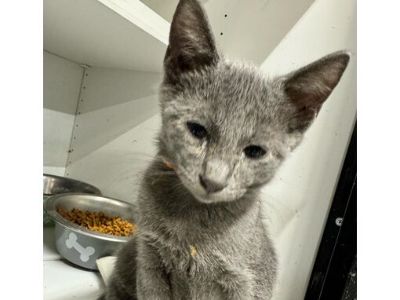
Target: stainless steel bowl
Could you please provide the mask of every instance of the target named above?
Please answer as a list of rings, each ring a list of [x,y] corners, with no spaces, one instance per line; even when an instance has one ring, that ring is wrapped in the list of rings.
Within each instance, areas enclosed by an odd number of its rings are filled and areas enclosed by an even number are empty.
[[[70,178],[53,175],[47,174],[43,174],[43,197],[44,205],[48,198],[53,195],[65,193],[86,193],[90,194],[101,195],[101,191],[97,188],[87,183]],[[43,224],[46,226],[53,226],[54,224],[52,220],[47,216],[46,211],[43,211]]]
[[[96,260],[102,257],[112,255],[125,243],[132,237],[120,237],[91,231],[83,227],[77,225],[65,219],[57,212],[57,208],[63,208],[67,210],[74,208],[96,212],[102,212],[109,216],[119,216],[133,223],[134,223],[135,205],[126,202],[110,198],[95,195],[72,193],[66,194],[56,195],[49,198],[45,204],[45,208],[48,214],[55,222],[55,233],[56,247],[61,256],[73,263],[81,267],[93,270],[97,270]]]
[[[43,195],[52,195],[64,193],[84,193],[97,195],[101,195],[101,191],[97,188],[87,183],[70,178],[53,175],[47,174],[43,174]]]

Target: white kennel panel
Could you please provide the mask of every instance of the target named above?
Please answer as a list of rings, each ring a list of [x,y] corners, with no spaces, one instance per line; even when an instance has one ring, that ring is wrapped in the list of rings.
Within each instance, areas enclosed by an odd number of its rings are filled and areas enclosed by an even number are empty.
[[[262,63],[268,55],[278,44],[315,0],[205,0],[201,0],[207,13],[217,43],[219,47],[226,56],[233,59],[241,59],[252,62],[258,65]],[[171,22],[178,0],[158,1],[160,0],[141,0],[169,22]]]
[[[315,60],[324,55],[337,50],[346,49],[353,53],[348,67],[341,81],[323,107],[318,117],[306,135],[302,144],[292,154],[271,183],[263,189],[265,212],[268,217],[271,229],[274,234],[280,259],[280,279],[274,300],[292,300],[300,299],[304,296],[331,202],[356,117],[356,0],[317,0],[271,54],[262,65],[262,70],[269,74],[283,74]]]
[[[45,52],[44,51],[43,63],[44,61],[43,75],[43,130],[43,150],[44,172],[61,175],[64,175],[66,165],[77,104],[83,72],[83,69],[77,64]]]
[[[48,51],[76,62],[92,66],[135,70],[160,72],[169,30],[169,23],[138,0],[44,0],[44,48]]]
[[[159,112],[158,89],[162,78],[160,73],[154,73],[102,68],[88,68],[85,72],[72,138],[70,154],[67,165],[66,175],[78,179],[91,183],[100,188],[104,194],[124,200],[133,200],[136,196],[136,182],[139,178],[140,172],[150,159],[155,150],[154,139],[159,127],[159,122],[151,118]]]
[[[64,174],[64,167],[68,167],[65,175],[79,179],[84,179],[99,186],[104,191],[110,191],[107,182],[116,181],[115,177],[110,178],[108,167],[113,161],[110,157],[104,160],[95,155],[94,161],[105,162],[106,166],[103,170],[98,169],[95,178],[87,176],[93,169],[93,165],[85,165],[88,160],[93,161],[91,154],[119,137],[155,114],[158,108],[156,97],[158,86],[161,79],[162,64],[169,33],[169,23],[139,0],[44,0],[44,49],[55,57],[62,57],[72,65],[79,67],[80,76],[76,83],[77,91],[71,98],[74,102],[67,115],[48,116],[45,103],[45,129],[52,134],[52,140],[46,138],[49,134],[45,131],[45,144],[48,140],[49,147],[45,152],[45,161],[57,167],[45,168],[49,173]],[[66,99],[62,96],[65,89],[59,89],[50,75],[47,89],[52,89],[56,104],[69,105],[70,98]],[[56,74],[56,78],[69,75],[63,68],[54,67],[51,72]],[[68,133],[59,135],[60,124],[68,129]],[[62,155],[55,164],[52,157]],[[49,63],[45,60],[44,69],[49,68]],[[53,98],[46,102],[52,104]]]

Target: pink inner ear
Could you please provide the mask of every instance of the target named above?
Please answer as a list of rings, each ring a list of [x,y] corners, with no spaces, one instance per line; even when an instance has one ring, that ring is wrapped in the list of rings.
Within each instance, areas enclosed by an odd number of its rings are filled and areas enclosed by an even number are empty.
[[[349,58],[347,54],[340,54],[328,56],[301,69],[296,72],[286,81],[285,88],[285,92],[296,106],[305,107],[318,111],[323,103],[329,96],[332,91],[338,83],[347,65]]]
[[[200,5],[197,1],[180,1],[172,21],[170,31],[169,44],[164,61],[166,77],[169,82],[175,82],[181,73],[189,71],[198,70],[204,67],[214,65],[218,62],[219,58],[214,41],[205,13]]]
[[[309,126],[320,110],[324,102],[329,96],[338,83],[346,67],[349,60],[348,54],[342,53],[336,53],[325,57],[289,75],[284,85],[284,90],[290,101],[294,106],[296,110],[290,120],[290,130],[303,130]]]
[[[331,92],[330,86],[326,85],[325,78],[322,76],[316,80],[309,77],[315,77],[309,75],[299,79],[287,85],[285,91],[290,101],[296,109],[290,120],[289,131],[305,131],[316,117],[320,110],[324,102],[328,97]]]
[[[322,88],[314,89],[309,87],[311,86],[306,84],[303,86],[287,86],[285,91],[288,96],[290,101],[301,111],[305,113],[309,110],[313,112],[313,114],[318,113],[325,99],[329,96],[330,90],[328,91]]]

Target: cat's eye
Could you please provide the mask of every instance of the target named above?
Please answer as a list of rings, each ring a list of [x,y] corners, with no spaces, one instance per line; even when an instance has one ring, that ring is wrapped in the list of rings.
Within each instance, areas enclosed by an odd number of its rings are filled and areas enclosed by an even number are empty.
[[[259,146],[255,145],[249,145],[251,146],[247,146],[244,150],[246,157],[253,159],[257,159],[263,157],[267,152],[266,150]]]
[[[187,122],[187,127],[190,132],[195,138],[200,139],[204,139],[207,135],[207,130],[201,125],[197,123],[193,122]]]

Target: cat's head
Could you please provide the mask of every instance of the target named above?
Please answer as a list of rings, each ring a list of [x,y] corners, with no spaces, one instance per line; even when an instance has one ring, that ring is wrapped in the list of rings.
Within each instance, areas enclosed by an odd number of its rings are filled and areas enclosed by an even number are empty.
[[[299,144],[305,131],[316,117],[322,105],[339,81],[349,61],[349,55],[343,52],[334,53],[288,75],[268,80],[254,67],[228,62],[217,52],[214,40],[204,12],[196,0],[181,0],[175,13],[171,26],[169,46],[164,61],[165,75],[161,90],[162,129],[160,136],[160,153],[173,164],[182,183],[200,202],[211,203],[223,201],[233,201],[241,197],[246,193],[263,185],[271,179],[287,154]]]

